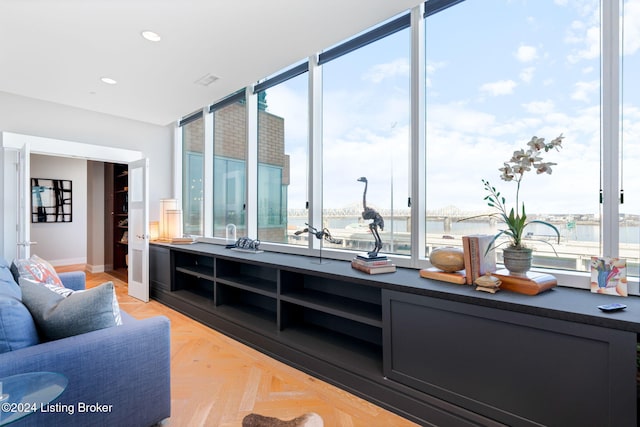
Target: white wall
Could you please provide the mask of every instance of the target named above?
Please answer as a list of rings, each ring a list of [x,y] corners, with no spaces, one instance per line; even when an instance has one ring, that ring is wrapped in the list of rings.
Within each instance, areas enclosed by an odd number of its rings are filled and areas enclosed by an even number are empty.
[[[47,156],[32,154],[31,159],[31,178],[72,180],[72,222],[66,223],[31,223],[31,241],[38,242],[31,247],[31,253],[35,254],[55,265],[85,264],[87,260],[87,160]]]
[[[0,131],[89,144],[121,148],[139,151],[150,160],[149,174],[150,178],[150,220],[157,220],[159,215],[159,199],[173,197],[173,126],[160,126],[108,115],[0,92]],[[0,237],[5,241],[15,240],[15,230],[11,230],[11,221],[4,212],[13,209],[14,201],[2,200],[1,213],[3,229]],[[7,181],[7,177],[15,173],[11,170],[4,170],[11,167],[11,159],[0,162],[1,174]],[[1,255],[10,260],[14,255],[5,248],[16,245],[5,244]]]
[[[105,247],[104,243],[105,227],[105,188],[104,163],[100,162],[87,161],[87,233],[88,238],[87,247],[87,269],[91,272],[97,273],[105,270]]]

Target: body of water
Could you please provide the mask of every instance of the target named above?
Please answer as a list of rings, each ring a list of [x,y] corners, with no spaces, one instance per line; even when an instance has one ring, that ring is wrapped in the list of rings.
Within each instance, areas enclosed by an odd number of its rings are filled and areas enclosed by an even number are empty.
[[[427,221],[427,233],[457,236],[473,234],[496,234],[500,228],[500,223],[493,227],[483,221],[471,221],[453,222],[448,231],[443,220]],[[569,229],[565,226],[555,226],[560,230],[562,240],[571,240],[591,242],[598,242],[600,238],[600,225],[588,224],[576,224],[574,229]],[[343,229],[351,227],[356,227],[360,224],[367,225],[368,221],[364,222],[361,217],[356,216],[352,217],[328,218],[326,226],[330,229]],[[640,244],[640,226],[634,225],[620,225],[620,243]],[[391,231],[393,226],[393,232],[408,232],[408,222],[406,218],[393,219],[385,218],[385,231]],[[530,224],[525,231],[533,233],[534,237],[554,236],[553,230],[541,224]],[[289,225],[304,227],[305,219],[293,218],[289,220]]]

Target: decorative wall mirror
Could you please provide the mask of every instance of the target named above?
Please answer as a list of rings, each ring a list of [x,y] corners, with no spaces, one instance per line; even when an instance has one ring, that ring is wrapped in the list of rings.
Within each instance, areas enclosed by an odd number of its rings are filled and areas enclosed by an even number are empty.
[[[54,222],[72,222],[72,181],[70,180],[31,178],[32,200],[32,214],[31,223]]]

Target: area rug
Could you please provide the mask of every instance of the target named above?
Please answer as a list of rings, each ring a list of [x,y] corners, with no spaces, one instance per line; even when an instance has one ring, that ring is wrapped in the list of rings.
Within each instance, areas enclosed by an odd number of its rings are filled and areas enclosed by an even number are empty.
[[[245,417],[242,422],[242,427],[324,427],[323,419],[317,413],[307,413],[290,420],[282,420],[274,417],[270,417],[252,413]]]

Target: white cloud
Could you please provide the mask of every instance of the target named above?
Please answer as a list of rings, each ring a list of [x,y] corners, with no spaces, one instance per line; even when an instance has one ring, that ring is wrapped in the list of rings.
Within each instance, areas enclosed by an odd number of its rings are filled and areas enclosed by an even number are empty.
[[[408,183],[409,135],[408,126],[394,128],[392,134],[384,135],[362,128],[354,129],[352,133],[342,138],[325,142],[323,161],[323,179],[324,207],[339,208],[361,203],[363,184],[356,180],[361,176],[366,176],[369,181],[368,203],[374,206],[390,206],[391,184],[391,174],[393,169],[394,201],[395,207],[406,207]]]
[[[516,58],[521,62],[530,62],[534,60],[538,57],[537,48],[533,46],[522,45],[518,47],[518,48],[515,54]]]
[[[266,100],[268,112],[285,118],[285,136],[287,141],[296,140],[306,142],[308,131],[307,97],[306,93],[300,93],[292,89],[285,84],[281,84],[267,90]]]
[[[570,63],[576,63],[581,60],[589,60],[598,58],[600,55],[600,30],[596,25],[587,29],[581,42],[584,46],[582,48],[572,51],[567,58]]]
[[[637,52],[640,48],[640,2],[636,1],[626,1],[624,5],[624,55],[631,55]]]
[[[375,83],[379,83],[387,78],[399,76],[410,76],[410,65],[407,58],[400,58],[388,63],[377,64],[370,69],[364,74],[363,79]]]
[[[535,67],[526,67],[520,72],[519,76],[522,81],[526,83],[530,83],[532,81],[535,70]]]
[[[471,109],[460,103],[449,103],[451,104],[429,105],[427,112],[427,127],[437,124],[440,127],[451,129],[455,129],[460,132],[464,132],[484,134],[492,133],[495,123],[495,117],[491,114]]]
[[[434,62],[428,61],[426,65],[426,81],[425,79],[426,87],[428,88],[432,87],[432,81],[431,76],[435,74],[437,70],[446,66],[446,63],[441,61],[442,62]]]
[[[544,101],[535,101],[523,104],[522,105],[525,110],[529,113],[540,115],[547,114],[553,112],[555,104],[552,100],[546,100]]]
[[[578,101],[586,102],[590,102],[590,95],[597,92],[600,86],[599,80],[595,80],[587,82],[576,82],[574,90],[571,95],[571,98]]]
[[[572,44],[577,46],[567,56],[568,63],[576,63],[582,60],[589,60],[598,58],[600,55],[600,12],[596,2],[585,2],[583,3],[575,3],[571,5],[575,7],[577,14],[584,18],[581,20],[574,20],[566,32],[564,41],[568,44]]]
[[[480,88],[480,91],[485,92],[492,96],[496,96],[512,94],[514,89],[518,84],[512,80],[502,80],[497,82],[487,83],[483,84]]]

